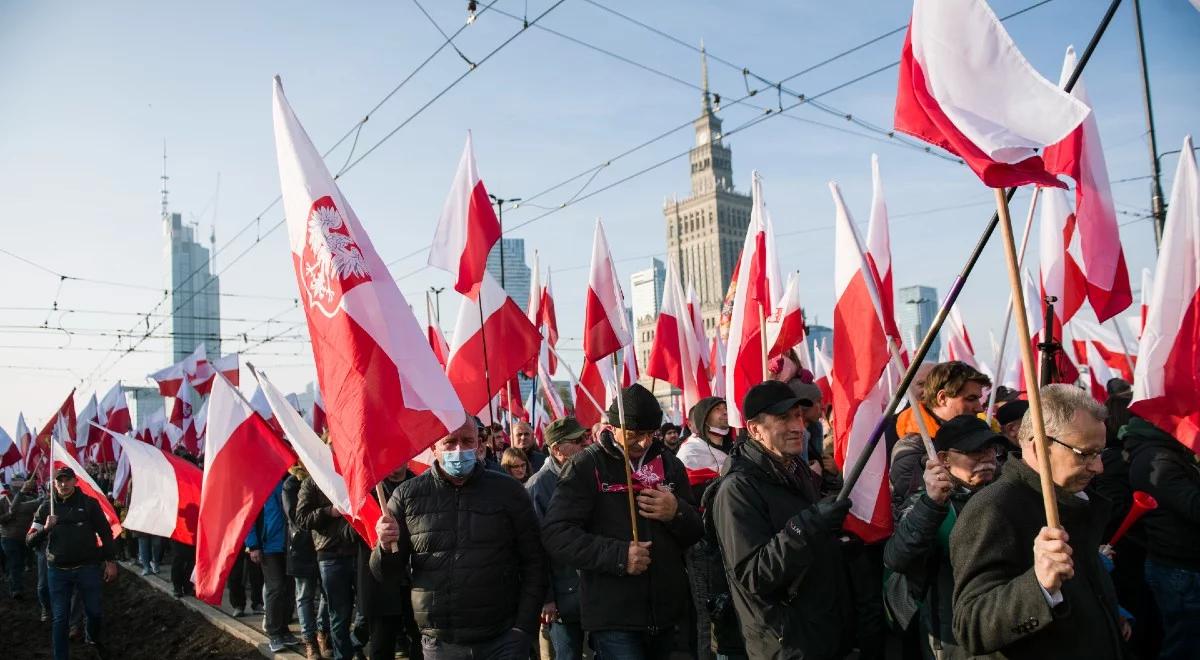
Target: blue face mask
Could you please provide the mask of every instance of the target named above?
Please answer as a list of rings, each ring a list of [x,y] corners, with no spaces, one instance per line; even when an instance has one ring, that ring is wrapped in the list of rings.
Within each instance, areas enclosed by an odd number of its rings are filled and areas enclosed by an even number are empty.
[[[468,450],[453,450],[443,451],[439,462],[443,470],[450,476],[457,479],[464,478],[471,473],[474,468],[477,459],[476,450],[472,449]]]

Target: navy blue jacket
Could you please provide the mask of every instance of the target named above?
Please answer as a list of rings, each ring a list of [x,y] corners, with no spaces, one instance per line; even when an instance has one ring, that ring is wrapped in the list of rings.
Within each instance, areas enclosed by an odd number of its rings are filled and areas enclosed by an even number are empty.
[[[287,549],[287,521],[283,511],[282,496],[284,480],[281,480],[276,486],[268,497],[254,524],[246,537],[245,546],[251,550],[260,550],[265,554],[284,553]]]

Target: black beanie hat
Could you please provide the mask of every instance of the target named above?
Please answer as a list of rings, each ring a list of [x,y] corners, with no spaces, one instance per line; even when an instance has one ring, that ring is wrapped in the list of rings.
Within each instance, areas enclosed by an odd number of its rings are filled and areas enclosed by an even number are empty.
[[[632,431],[657,431],[661,427],[663,416],[661,407],[655,396],[642,385],[635,383],[629,387],[622,389],[620,394],[625,414],[625,428]],[[607,410],[608,423],[614,426],[620,426],[619,410],[615,399]]]

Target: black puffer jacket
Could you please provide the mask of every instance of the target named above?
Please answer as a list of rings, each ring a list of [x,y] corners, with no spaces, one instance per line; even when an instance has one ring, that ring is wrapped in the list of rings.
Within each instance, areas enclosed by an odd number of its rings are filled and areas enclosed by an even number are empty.
[[[656,440],[641,461],[643,475],[653,474],[678,497],[678,509],[675,518],[668,523],[638,517],[639,541],[651,541],[651,567],[640,575],[632,576],[625,571],[632,534],[623,455],[608,431],[603,434],[600,442],[587,447],[564,466],[543,525],[543,540],[551,558],[579,569],[581,576],[582,625],[588,631],[618,630],[641,631],[666,630],[686,620],[689,586],[684,567],[684,550],[701,538],[702,529],[683,465]],[[635,479],[635,490],[654,477]]]
[[[399,553],[383,552],[377,547],[371,554],[371,570],[382,580],[411,567],[412,599],[415,620],[422,633],[444,642],[466,645],[492,639],[516,627],[534,639],[546,590],[546,567],[533,508],[523,486],[508,475],[488,470],[480,463],[460,486],[455,484],[436,466],[396,488],[388,502],[388,511],[400,525]]]
[[[372,550],[360,537],[357,542],[357,565],[356,596],[359,609],[367,618],[406,615],[411,617],[411,605],[404,602],[411,600],[409,587],[411,580],[407,570],[388,571],[380,580],[369,567]],[[404,482],[395,482],[385,479],[382,483],[385,497],[389,498]],[[416,477],[410,472],[406,472],[405,481]],[[368,496],[375,500],[375,494],[373,490]]]
[[[747,654],[752,658],[797,658],[808,659],[841,658],[849,651],[852,640],[854,613],[844,561],[837,539],[826,533],[809,534],[789,524],[793,517],[817,503],[817,490],[810,479],[788,474],[753,440],[735,445],[711,507]]]
[[[1130,458],[1130,482],[1134,490],[1146,491],[1156,499],[1159,506],[1145,515],[1143,524],[1148,538],[1147,553],[1150,560],[1169,566],[1200,572],[1200,466],[1195,455],[1170,435],[1143,419],[1135,417],[1120,431]]]
[[[318,560],[340,556],[354,556],[357,552],[357,536],[344,516],[333,510],[331,502],[310,477],[302,483],[299,491],[296,512],[301,528],[310,531]]]
[[[318,568],[315,548],[313,542],[311,532],[300,524],[297,508],[300,489],[304,480],[308,478],[305,472],[303,478],[297,478],[296,474],[291,474],[284,482],[282,496],[282,507],[287,523],[288,541],[287,545],[286,572],[289,576],[304,578],[318,578]]]
[[[30,546],[37,546],[43,538],[47,538],[46,557],[49,565],[63,569],[69,569],[113,559],[115,549],[111,528],[99,503],[77,488],[68,498],[60,499],[56,493],[51,496],[55,498],[54,513],[58,522],[49,531],[43,528],[50,511],[50,500],[43,502],[35,514],[33,524],[34,532],[27,539]]]

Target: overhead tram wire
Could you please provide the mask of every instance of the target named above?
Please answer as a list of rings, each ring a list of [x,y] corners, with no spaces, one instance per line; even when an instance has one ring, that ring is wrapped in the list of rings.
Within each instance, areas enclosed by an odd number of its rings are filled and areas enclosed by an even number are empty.
[[[336,175],[335,179],[347,173],[375,151],[404,127],[419,116],[439,99],[455,87],[469,75],[526,31],[528,26],[534,25],[552,11],[562,4],[566,0],[558,0],[531,21],[501,43],[461,75],[456,78],[431,99],[421,106],[407,118],[356,159],[349,163]],[[117,356],[113,363],[104,368],[104,360],[80,383],[83,384],[101,376],[115,366],[126,355],[143,342],[139,341],[133,347],[121,350],[116,344],[111,352],[121,351]],[[286,218],[281,220],[267,230],[266,234],[260,234],[253,243],[210,279],[210,283],[236,263],[252,249],[261,243],[263,237],[272,233],[286,223]],[[238,236],[251,226],[258,222],[265,213],[283,198],[280,194],[272,202],[255,220],[238,232]],[[186,300],[175,308],[174,312],[192,300],[210,284],[205,284],[201,289],[195,292]],[[380,106],[398,90],[402,83],[380,102],[371,112]],[[151,311],[155,310],[169,297],[165,295]],[[339,144],[358,128],[356,127],[340,140]],[[189,281],[201,269],[197,269],[188,277]],[[370,112],[366,117],[359,122],[359,126],[369,118]],[[494,0],[485,9],[495,4],[499,0]],[[171,292],[176,292],[187,280]],[[322,156],[327,157],[332,148]],[[414,72],[404,82],[412,78]],[[429,57],[421,66],[428,62]],[[460,33],[461,29],[453,34]],[[161,326],[161,322],[155,327]]]

